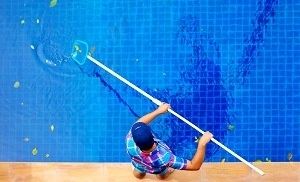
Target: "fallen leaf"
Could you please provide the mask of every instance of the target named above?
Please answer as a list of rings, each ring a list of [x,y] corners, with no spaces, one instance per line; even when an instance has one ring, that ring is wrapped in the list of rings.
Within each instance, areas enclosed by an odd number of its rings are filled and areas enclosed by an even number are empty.
[[[228,130],[233,131],[235,128],[236,127],[232,124],[229,124],[228,126]]]
[[[15,87],[16,89],[20,87],[20,82],[19,81],[15,81],[14,85],[14,89]]]
[[[35,155],[33,156],[37,155],[38,151],[37,148],[34,148],[32,151],[32,155]]]
[[[196,137],[194,137],[194,142],[197,143],[199,142],[199,137],[194,136]]]
[[[293,157],[293,154],[290,152],[289,152],[287,157],[288,161],[291,161]]]
[[[52,8],[56,6],[57,4],[57,0],[51,0],[50,3],[50,7]]]
[[[53,132],[55,128],[54,125],[51,125],[50,128],[51,131]]]

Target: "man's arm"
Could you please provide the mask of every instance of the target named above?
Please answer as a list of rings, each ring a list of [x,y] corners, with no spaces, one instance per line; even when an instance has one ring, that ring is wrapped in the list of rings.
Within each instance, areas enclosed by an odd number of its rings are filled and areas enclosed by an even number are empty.
[[[188,161],[187,168],[186,166],[185,170],[199,170],[204,160],[206,148],[206,144],[210,141],[213,136],[210,132],[205,132],[203,136],[201,138],[198,144],[198,147],[196,152],[192,160],[190,161]]]
[[[159,115],[167,112],[170,107],[170,105],[165,103],[164,103],[161,105],[155,110],[154,111],[147,114],[140,118],[139,121],[144,123],[147,124],[148,124],[153,120]]]

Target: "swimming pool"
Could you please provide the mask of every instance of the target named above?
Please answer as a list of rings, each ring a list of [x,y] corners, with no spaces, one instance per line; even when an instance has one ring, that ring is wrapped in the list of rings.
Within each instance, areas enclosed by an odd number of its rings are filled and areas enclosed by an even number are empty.
[[[0,136],[0,161],[74,161],[97,162],[129,162],[125,149],[125,137],[131,125],[139,117],[155,108],[152,103],[94,65],[88,63],[80,67],[70,59],[73,40],[80,39],[89,43],[91,54],[132,82],[159,99],[170,103],[174,109],[202,129],[211,131],[217,139],[249,161],[299,161],[300,149],[300,101],[299,26],[299,12],[300,4],[295,1],[259,0],[254,2],[249,0],[224,2],[219,0],[183,1],[159,0],[145,1],[139,0],[109,1],[77,1],[63,0],[44,2],[25,1],[4,1],[0,6],[1,27],[0,32],[1,39],[0,110],[1,127]],[[154,132],[169,144],[177,155],[190,158],[195,150],[195,137],[200,135],[184,123],[169,114],[155,120],[152,125]],[[237,160],[215,145],[209,144],[206,161],[235,161]]]

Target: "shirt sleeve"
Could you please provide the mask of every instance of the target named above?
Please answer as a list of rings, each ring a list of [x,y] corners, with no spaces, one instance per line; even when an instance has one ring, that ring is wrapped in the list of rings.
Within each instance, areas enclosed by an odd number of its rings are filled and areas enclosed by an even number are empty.
[[[169,167],[180,170],[182,170],[186,169],[188,161],[189,160],[187,160],[183,158],[175,156],[177,155],[172,154],[171,159],[169,163]]]
[[[129,132],[126,137],[126,145],[127,153],[132,157],[138,155],[137,147],[132,137],[132,135],[130,131]]]

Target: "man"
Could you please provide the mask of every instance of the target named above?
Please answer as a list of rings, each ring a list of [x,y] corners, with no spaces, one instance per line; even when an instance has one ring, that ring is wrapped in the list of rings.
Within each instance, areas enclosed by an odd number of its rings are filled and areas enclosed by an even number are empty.
[[[139,119],[136,123],[134,123],[126,138],[127,152],[130,156],[134,168],[133,172],[134,176],[140,179],[144,177],[146,173],[155,174],[161,179],[165,178],[175,170],[173,169],[184,170],[199,170],[204,160],[205,153],[206,149],[206,144],[210,141],[213,136],[210,132],[205,132],[203,136],[199,139],[197,150],[192,160],[188,160],[175,156],[170,149],[165,143],[158,139],[154,137],[148,124],[158,116],[162,114],[167,112],[171,105],[164,103],[152,112],[147,114]]]

